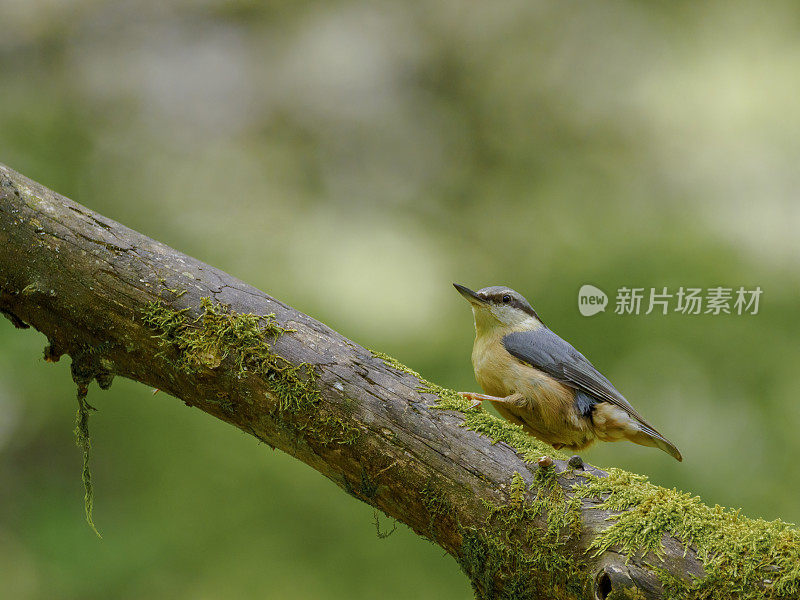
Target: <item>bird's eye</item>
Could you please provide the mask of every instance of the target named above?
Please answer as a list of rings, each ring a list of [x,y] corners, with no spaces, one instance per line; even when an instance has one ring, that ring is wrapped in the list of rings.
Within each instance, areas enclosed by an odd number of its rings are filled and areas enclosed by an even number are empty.
[[[507,294],[506,294],[502,296],[502,302],[505,303],[509,303],[511,300],[511,296]]]

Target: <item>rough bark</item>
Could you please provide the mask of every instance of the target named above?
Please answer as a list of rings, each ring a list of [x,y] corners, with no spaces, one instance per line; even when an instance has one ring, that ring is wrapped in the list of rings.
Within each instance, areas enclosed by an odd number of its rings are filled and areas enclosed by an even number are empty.
[[[69,353],[78,387],[95,378],[105,388],[116,374],[156,388],[210,414],[305,462],[349,493],[398,520],[445,549],[462,565],[478,597],[581,598],[629,597],[654,599],[673,596],[665,581],[685,582],[704,577],[704,565],[694,548],[666,533],[662,550],[641,557],[614,546],[587,551],[611,522],[605,494],[580,496],[575,491],[589,473],[600,479],[608,474],[587,464],[583,470],[570,468],[558,455],[551,467],[525,461],[516,448],[465,427],[463,412],[434,408],[441,399],[413,374],[402,370],[308,316],[221,271],[114,222],[0,165],[0,310],[17,327],[33,326],[51,340],[45,356],[52,360]],[[246,368],[222,347],[188,368],[183,349],[145,318],[158,306],[190,319],[191,327],[201,327],[204,297],[225,314],[275,315],[275,323],[285,331],[263,336],[272,358],[265,369]],[[301,409],[290,408],[286,393],[276,392],[276,360],[314,392]],[[579,521],[561,526],[553,515],[571,500]]]

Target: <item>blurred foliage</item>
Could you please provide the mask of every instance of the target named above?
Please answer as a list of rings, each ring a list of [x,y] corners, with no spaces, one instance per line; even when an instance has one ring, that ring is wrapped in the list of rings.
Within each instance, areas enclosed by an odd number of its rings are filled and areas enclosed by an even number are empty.
[[[800,385],[794,378],[800,355],[796,339],[800,285],[800,204],[794,198],[800,176],[800,42],[797,4],[703,3],[413,3],[102,0],[1,0],[0,13],[0,161],[101,213],[240,277],[318,318],[361,344],[390,353],[439,384],[476,390],[469,361],[472,333],[468,307],[449,284],[507,284],[524,293],[551,327],[578,347],[684,452],[685,463],[631,444],[604,445],[585,452],[586,460],[648,474],[654,482],[698,493],[707,502],[743,508],[747,515],[798,521]],[[0,596],[18,598],[465,598],[471,592],[453,560],[403,527],[386,540],[377,537],[370,508],[354,501],[309,468],[174,400],[129,382],[117,382],[109,392],[91,391],[96,518],[105,539],[98,541],[83,520],[80,455],[71,436],[75,402],[67,365],[40,361],[43,336],[0,325]],[[755,316],[617,316],[610,310],[588,319],[577,313],[576,289],[589,282],[611,293],[621,286],[762,286],[761,312]]]

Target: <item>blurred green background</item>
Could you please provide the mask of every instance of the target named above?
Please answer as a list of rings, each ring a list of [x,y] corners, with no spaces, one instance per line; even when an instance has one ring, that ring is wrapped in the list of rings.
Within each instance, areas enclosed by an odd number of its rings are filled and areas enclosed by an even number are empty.
[[[656,3],[263,2],[255,0],[37,0],[0,0],[0,162],[122,223],[238,276],[330,325],[363,345],[390,353],[441,385],[476,391],[469,358],[473,333],[469,308],[449,284],[507,284],[524,293],[551,327],[585,353],[685,455],[682,465],[658,451],[626,444],[604,445],[583,453],[594,464],[631,469],[754,516],[800,520],[798,334],[800,182],[800,10],[796,4]],[[167,396],[120,380],[107,392],[92,391],[96,521],[105,538],[99,542],[84,521],[79,452],[72,438],[75,403],[67,359],[53,367],[40,359],[44,337],[0,321],[0,597],[21,599],[258,598],[467,598],[471,590],[452,559],[402,526],[388,539],[377,538],[371,511],[302,464]],[[754,316],[614,315],[613,294],[618,287],[710,286],[762,286],[761,310]],[[577,289],[589,282],[612,294],[610,310],[587,319],[577,312]]]

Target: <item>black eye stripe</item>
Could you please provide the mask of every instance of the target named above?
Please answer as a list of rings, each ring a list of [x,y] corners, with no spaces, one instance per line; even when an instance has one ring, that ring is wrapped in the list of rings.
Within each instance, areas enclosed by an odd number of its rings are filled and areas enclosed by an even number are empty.
[[[507,288],[503,288],[499,286],[491,286],[480,291],[478,295],[483,301],[496,305],[502,305],[515,308],[541,322],[540,318],[533,308],[529,304],[526,299],[516,292]],[[503,296],[509,296],[509,301],[503,302]]]
[[[518,309],[532,316],[539,317],[532,309],[527,306],[525,302],[520,300],[513,296],[511,296],[509,302],[503,302],[502,298],[505,294],[500,294],[497,298],[498,302]]]

